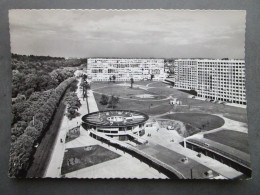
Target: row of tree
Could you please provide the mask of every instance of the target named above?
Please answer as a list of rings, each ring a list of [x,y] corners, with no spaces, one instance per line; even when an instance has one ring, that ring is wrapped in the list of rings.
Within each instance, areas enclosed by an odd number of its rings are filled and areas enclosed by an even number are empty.
[[[65,99],[65,103],[67,104],[67,115],[70,120],[80,115],[79,114],[78,112],[77,112],[80,107],[81,107],[81,103],[76,93],[75,92],[72,92],[68,93],[68,94]]]
[[[49,91],[44,93],[46,96],[41,97],[42,93],[36,93],[31,96],[28,101],[26,101],[28,108],[23,108],[24,110],[21,115],[18,122],[14,125],[11,131],[12,135],[12,140],[10,152],[10,158],[9,175],[12,177],[20,177],[25,175],[28,169],[33,155],[34,147],[36,147],[40,141],[41,138],[48,126],[52,119],[58,105],[63,95],[72,82],[76,80],[75,78],[68,78],[68,79],[59,84],[59,86],[54,90]]]

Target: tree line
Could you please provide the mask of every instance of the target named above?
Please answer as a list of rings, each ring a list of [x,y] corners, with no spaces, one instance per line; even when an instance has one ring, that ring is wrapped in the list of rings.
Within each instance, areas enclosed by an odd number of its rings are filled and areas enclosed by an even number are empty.
[[[49,124],[52,120],[52,118],[61,99],[67,88],[76,80],[73,76],[76,68],[72,66],[79,66],[82,61],[72,60],[67,60],[63,58],[55,58],[47,56],[25,56],[13,54],[11,61],[13,73],[12,94],[12,116],[11,141],[9,175],[12,177],[20,177],[25,175],[29,167],[31,159],[37,145],[46,131]]]
[[[75,68],[85,63],[85,60],[81,59],[69,59],[67,60],[63,58],[57,58],[42,56],[25,56],[13,54],[11,61],[13,77],[12,88],[12,98],[16,98],[19,95],[23,95],[28,99],[33,92],[43,91],[54,88],[58,86],[60,82],[73,75]]]
[[[35,94],[29,98],[29,103],[27,108],[25,108],[20,120],[15,124],[11,130],[12,138],[10,153],[9,172],[10,177],[24,177],[29,167],[31,158],[32,158],[34,149],[37,145],[52,119],[58,105],[63,95],[72,82],[76,80],[74,77],[67,79],[58,85],[57,89],[46,92]],[[41,94],[44,94],[41,98]]]

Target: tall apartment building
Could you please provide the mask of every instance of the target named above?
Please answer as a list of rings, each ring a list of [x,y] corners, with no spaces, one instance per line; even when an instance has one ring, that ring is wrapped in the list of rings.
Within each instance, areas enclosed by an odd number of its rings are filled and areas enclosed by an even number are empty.
[[[175,69],[174,67],[175,76],[174,79],[176,88],[185,89],[190,89],[188,90],[194,89],[194,91],[197,87],[197,60],[189,59],[177,59],[179,60],[175,60],[174,65]]]
[[[246,104],[246,100],[245,77],[245,60],[198,60],[198,78],[197,82],[198,84],[197,88],[198,96],[211,99],[224,101],[232,103],[241,104]]]
[[[245,60],[234,60],[202,59],[188,60],[176,60],[175,66],[176,68],[175,75],[175,85],[177,88],[188,89],[195,89],[197,92],[199,97],[207,98],[215,100],[219,100],[239,104],[246,104],[245,74]]]
[[[135,80],[151,79],[151,75],[154,75],[154,80],[164,80],[166,76],[164,72],[164,59],[131,59],[109,58],[89,58],[88,61],[87,74],[95,81],[108,81],[111,76],[116,75],[116,80],[121,81],[128,81],[131,77]]]

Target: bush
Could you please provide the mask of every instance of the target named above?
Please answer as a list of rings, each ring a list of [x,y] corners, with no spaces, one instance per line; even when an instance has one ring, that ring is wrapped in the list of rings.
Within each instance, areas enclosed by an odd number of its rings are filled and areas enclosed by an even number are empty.
[[[108,108],[113,108],[117,106],[115,105],[117,105],[119,101],[119,97],[116,97],[112,95],[110,98],[109,102],[108,103]]]
[[[109,97],[103,94],[101,97],[100,102],[100,104],[105,105],[109,104],[108,103]]]

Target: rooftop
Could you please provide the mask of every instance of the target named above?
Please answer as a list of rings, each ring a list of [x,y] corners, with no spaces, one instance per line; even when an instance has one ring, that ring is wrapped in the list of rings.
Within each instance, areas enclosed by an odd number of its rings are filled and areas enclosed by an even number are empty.
[[[140,112],[127,110],[108,110],[106,111],[102,111],[90,113],[82,117],[82,121],[87,124],[90,125],[102,127],[118,127],[135,126],[141,124],[145,122],[149,119],[148,115],[145,114]]]

